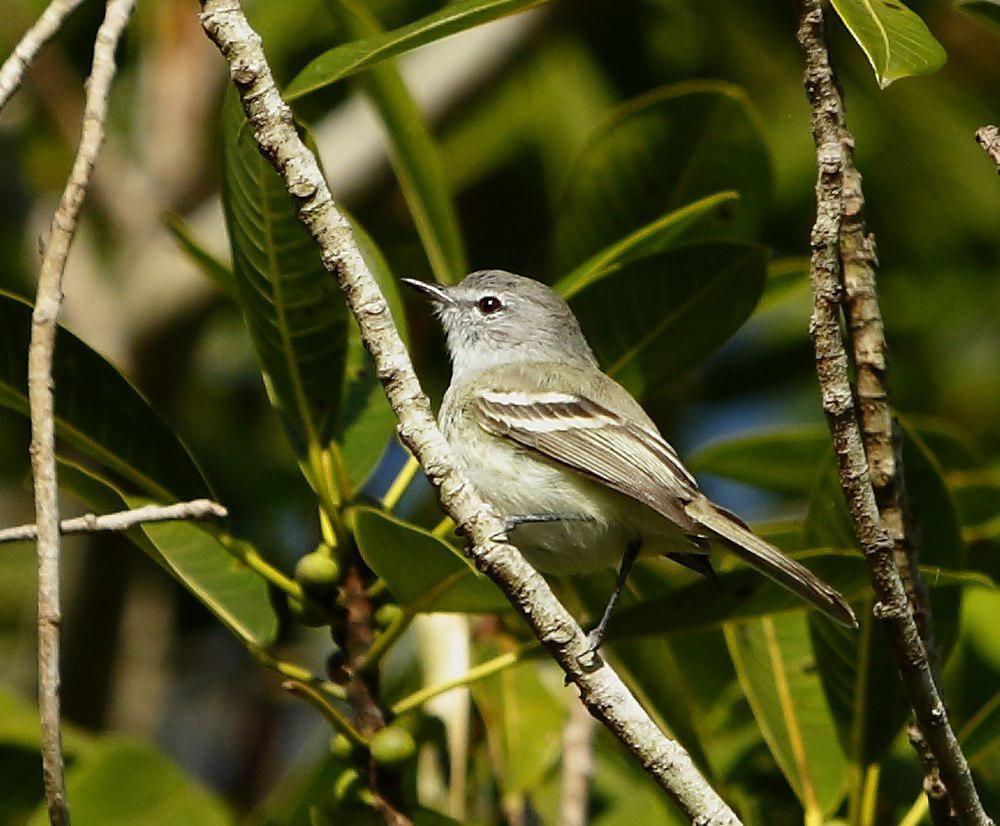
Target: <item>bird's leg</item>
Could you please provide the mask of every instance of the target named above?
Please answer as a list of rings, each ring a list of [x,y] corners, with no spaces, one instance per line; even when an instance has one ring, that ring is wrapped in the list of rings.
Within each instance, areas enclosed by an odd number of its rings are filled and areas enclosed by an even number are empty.
[[[603,614],[598,624],[588,635],[590,646],[588,653],[595,653],[602,643],[606,633],[609,621],[631,569],[639,553],[641,542],[632,542],[627,546],[620,565],[615,585]]]
[[[506,517],[504,525],[504,533],[508,533],[523,525],[559,522],[577,522],[592,521],[592,517],[580,514],[525,514]]]

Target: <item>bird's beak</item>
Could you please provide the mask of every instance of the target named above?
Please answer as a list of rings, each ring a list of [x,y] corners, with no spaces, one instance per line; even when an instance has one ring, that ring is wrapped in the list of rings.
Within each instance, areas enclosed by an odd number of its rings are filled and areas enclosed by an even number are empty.
[[[409,278],[402,278],[401,281],[408,286],[421,293],[427,298],[432,301],[448,305],[453,305],[455,301],[444,288],[437,285]]]

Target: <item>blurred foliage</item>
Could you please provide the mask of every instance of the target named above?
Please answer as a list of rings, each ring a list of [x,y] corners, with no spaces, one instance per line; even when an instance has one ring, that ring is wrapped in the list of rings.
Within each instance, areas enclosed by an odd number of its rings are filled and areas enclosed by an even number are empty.
[[[806,265],[816,169],[791,5],[683,0],[598,0],[585,4],[515,0],[303,0],[293,5],[257,0],[247,7],[306,138],[317,150],[433,398],[448,380],[440,337],[424,306],[404,307],[396,275],[455,281],[466,268],[502,267],[545,279],[569,300],[604,367],[639,397],[712,494],[849,597],[863,623],[858,635],[835,628],[771,582],[726,559],[710,581],[660,562],[640,562],[612,628],[608,656],[657,721],[672,732],[748,824],[920,822],[920,768],[903,735],[907,712],[837,485],[816,389],[807,324],[811,302]],[[84,662],[64,684],[67,705],[99,731],[66,731],[69,795],[76,823],[376,823],[363,775],[365,752],[335,740],[319,715],[280,694],[278,677],[311,680],[345,640],[337,593],[344,571],[359,571],[375,617],[371,680],[383,705],[398,712],[377,764],[417,823],[555,823],[559,800],[561,733],[573,695],[493,585],[472,569],[419,474],[411,483],[391,416],[355,327],[277,177],[256,150],[216,55],[182,0],[140,3],[112,103],[112,131],[68,272],[66,318],[55,361],[61,480],[69,503],[100,511],[213,493],[232,513],[225,525],[146,525],[126,538],[174,576],[172,580],[97,536],[66,541],[66,648]],[[892,347],[893,404],[905,414],[904,460],[950,708],[988,807],[1000,807],[1000,594],[1000,378],[999,181],[971,135],[996,115],[1000,80],[995,2],[835,2],[828,29],[881,257],[880,296]],[[24,374],[36,249],[71,159],[98,4],[83,4],[0,119],[0,514],[10,523],[30,520]],[[22,700],[33,680],[33,555],[25,543],[0,551],[0,822],[31,823],[42,817],[36,712]],[[681,821],[647,776],[606,732],[597,731],[589,814],[598,826]],[[593,621],[611,585],[611,573],[552,584],[581,621]],[[411,627],[430,611],[470,616],[472,634],[424,643]],[[452,681],[472,685],[469,719],[425,701]],[[0,44],[6,51],[45,3],[12,0]],[[472,663],[466,678],[439,667],[445,653]],[[312,685],[347,714],[336,687],[319,676]],[[92,637],[92,605],[104,606],[102,637]]]

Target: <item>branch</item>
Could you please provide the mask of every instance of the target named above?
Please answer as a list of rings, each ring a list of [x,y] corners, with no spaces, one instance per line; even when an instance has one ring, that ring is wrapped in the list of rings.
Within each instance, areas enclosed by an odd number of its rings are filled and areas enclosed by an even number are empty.
[[[79,517],[61,520],[59,529],[61,534],[113,531],[126,531],[140,524],[169,521],[188,520],[198,520],[210,518],[223,518],[227,516],[227,510],[222,506],[205,498],[166,506],[148,505],[143,507],[100,516],[90,513]],[[11,542],[34,540],[37,535],[37,528],[33,523],[16,527],[0,530],[0,544]]]
[[[19,88],[25,73],[39,51],[60,29],[65,19],[75,8],[81,4],[82,0],[53,0],[36,22],[24,35],[0,69],[0,110],[3,109],[9,99]]]
[[[882,525],[848,375],[848,359],[840,333],[840,305],[847,268],[859,265],[857,260],[842,261],[844,224],[853,229],[859,209],[860,186],[857,174],[851,174],[850,137],[844,125],[843,105],[833,78],[824,39],[821,0],[802,0],[799,39],[806,57],[805,84],[810,103],[819,172],[816,186],[817,216],[812,235],[811,279],[815,298],[811,324],[823,407],[826,412],[840,468],[841,484],[850,509],[853,526],[867,560],[876,601],[873,615],[882,621],[890,638],[911,708],[947,789],[959,824],[993,824],[983,810],[966,761],[953,732],[900,575],[893,562],[894,541]],[[855,312],[866,311],[866,317],[853,319],[876,340],[882,339],[879,315],[877,335],[871,297],[855,295]],[[867,391],[881,390],[883,350],[865,356]],[[870,241],[865,237],[857,257],[869,266]],[[884,420],[880,419],[875,433],[884,434]],[[881,444],[875,452],[886,458]],[[866,285],[874,293],[874,283]]]
[[[49,818],[57,826],[70,822],[65,792],[61,746],[60,715],[59,626],[61,621],[59,583],[60,527],[54,439],[54,406],[52,364],[65,265],[95,161],[104,137],[110,86],[116,71],[114,52],[133,9],[135,0],[108,0],[105,18],[96,35],[91,72],[87,85],[80,143],[67,184],[54,216],[41,265],[28,356],[28,386],[32,436],[31,453],[37,531],[39,660],[38,669],[42,762]]]
[[[998,174],[1000,174],[1000,127],[989,125],[981,128],[977,131],[975,136],[977,141],[997,167]]]
[[[298,208],[299,217],[319,245],[324,264],[339,281],[396,416],[401,439],[420,462],[432,484],[437,488],[441,505],[470,540],[470,553],[477,567],[497,583],[580,692],[582,701],[622,742],[691,819],[704,826],[739,823],[737,817],[699,773],[686,750],[663,734],[609,665],[589,655],[586,637],[543,579],[505,539],[502,521],[458,470],[454,455],[436,424],[384,298],[358,250],[345,217],[336,208],[315,159],[296,134],[291,112],[276,89],[259,37],[249,25],[237,0],[203,0],[201,20],[206,32],[226,58],[259,148],[281,175]]]

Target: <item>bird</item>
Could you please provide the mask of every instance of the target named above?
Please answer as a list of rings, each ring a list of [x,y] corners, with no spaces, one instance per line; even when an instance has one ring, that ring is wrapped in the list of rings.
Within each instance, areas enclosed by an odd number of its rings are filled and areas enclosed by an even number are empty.
[[[500,270],[480,270],[449,287],[408,278],[401,280],[430,300],[443,328],[453,373],[438,414],[439,425],[465,474],[482,496],[502,514],[506,535],[536,570],[551,575],[577,575],[618,566],[616,582],[600,620],[589,634],[589,650],[596,651],[604,640],[614,608],[637,557],[664,556],[706,575],[713,573],[707,551],[718,544],[845,627],[858,627],[847,600],[810,571],[756,534],[742,519],[709,499],[637,400],[601,369],[571,309],[552,289],[537,280]]]

